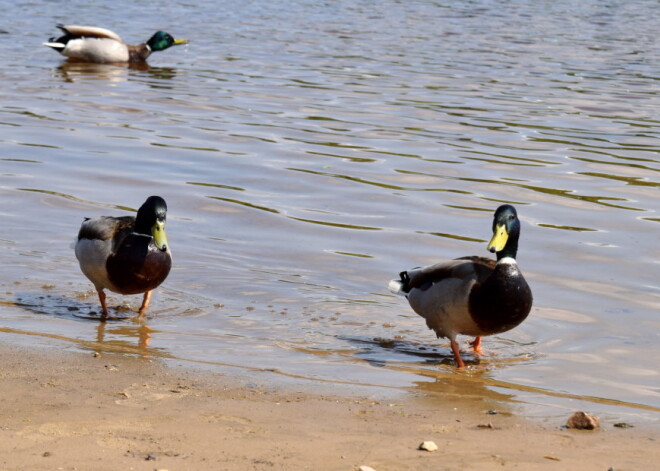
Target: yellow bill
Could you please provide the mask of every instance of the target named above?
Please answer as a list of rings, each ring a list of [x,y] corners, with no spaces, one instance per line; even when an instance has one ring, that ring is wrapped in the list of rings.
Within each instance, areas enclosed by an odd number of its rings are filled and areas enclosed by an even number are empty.
[[[186,44],[190,41],[186,39],[174,39],[174,41],[173,45],[181,45]]]
[[[152,235],[154,239],[154,243],[159,250],[167,250],[168,245],[165,230],[165,221],[157,221],[152,227]]]
[[[494,234],[491,240],[488,245],[488,250],[494,253],[499,252],[504,249],[508,240],[508,233],[504,224],[500,225],[497,225],[495,229]]]

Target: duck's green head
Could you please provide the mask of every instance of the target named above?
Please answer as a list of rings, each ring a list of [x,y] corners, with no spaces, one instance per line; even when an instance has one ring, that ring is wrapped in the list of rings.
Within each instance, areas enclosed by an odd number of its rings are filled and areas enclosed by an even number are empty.
[[[163,31],[157,31],[146,43],[152,51],[161,51],[166,49],[172,46],[186,44],[189,42],[187,39],[176,39],[169,34]]]
[[[517,252],[520,229],[520,223],[515,208],[511,205],[502,205],[495,212],[492,226],[493,236],[488,245],[488,250],[497,254],[497,260],[506,257],[515,258]]]
[[[154,244],[160,251],[166,251],[168,247],[167,239],[165,231],[165,227],[167,208],[165,200],[159,196],[150,196],[140,208],[137,213],[135,225],[135,232],[153,236]]]

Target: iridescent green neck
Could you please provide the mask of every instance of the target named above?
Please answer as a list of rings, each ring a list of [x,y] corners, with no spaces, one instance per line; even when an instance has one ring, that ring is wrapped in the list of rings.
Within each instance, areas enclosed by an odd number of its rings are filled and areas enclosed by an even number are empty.
[[[514,259],[516,258],[518,247],[518,239],[517,234],[515,238],[511,234],[508,241],[504,249],[499,252],[497,252],[496,256],[498,261],[503,258],[508,257]]]

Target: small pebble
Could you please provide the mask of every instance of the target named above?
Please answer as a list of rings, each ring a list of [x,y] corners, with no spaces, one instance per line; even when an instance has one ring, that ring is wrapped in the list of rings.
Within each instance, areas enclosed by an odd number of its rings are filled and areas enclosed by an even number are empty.
[[[579,411],[573,414],[568,420],[566,424],[568,428],[583,430],[594,430],[600,428],[599,418],[591,415],[585,412]]]
[[[432,441],[424,441],[419,445],[418,449],[424,451],[433,452],[438,450],[438,446]]]
[[[358,468],[358,471],[375,471],[374,469],[368,466],[363,465]]]

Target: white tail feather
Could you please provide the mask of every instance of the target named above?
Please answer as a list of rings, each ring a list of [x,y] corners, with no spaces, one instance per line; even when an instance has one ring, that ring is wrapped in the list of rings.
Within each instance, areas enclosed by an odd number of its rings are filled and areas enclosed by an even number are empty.
[[[44,42],[43,45],[46,46],[50,47],[54,49],[60,50],[65,48],[65,44],[60,43],[56,42]]]
[[[403,294],[402,287],[403,289],[403,284],[400,279],[390,280],[388,287],[391,292],[395,294]]]

